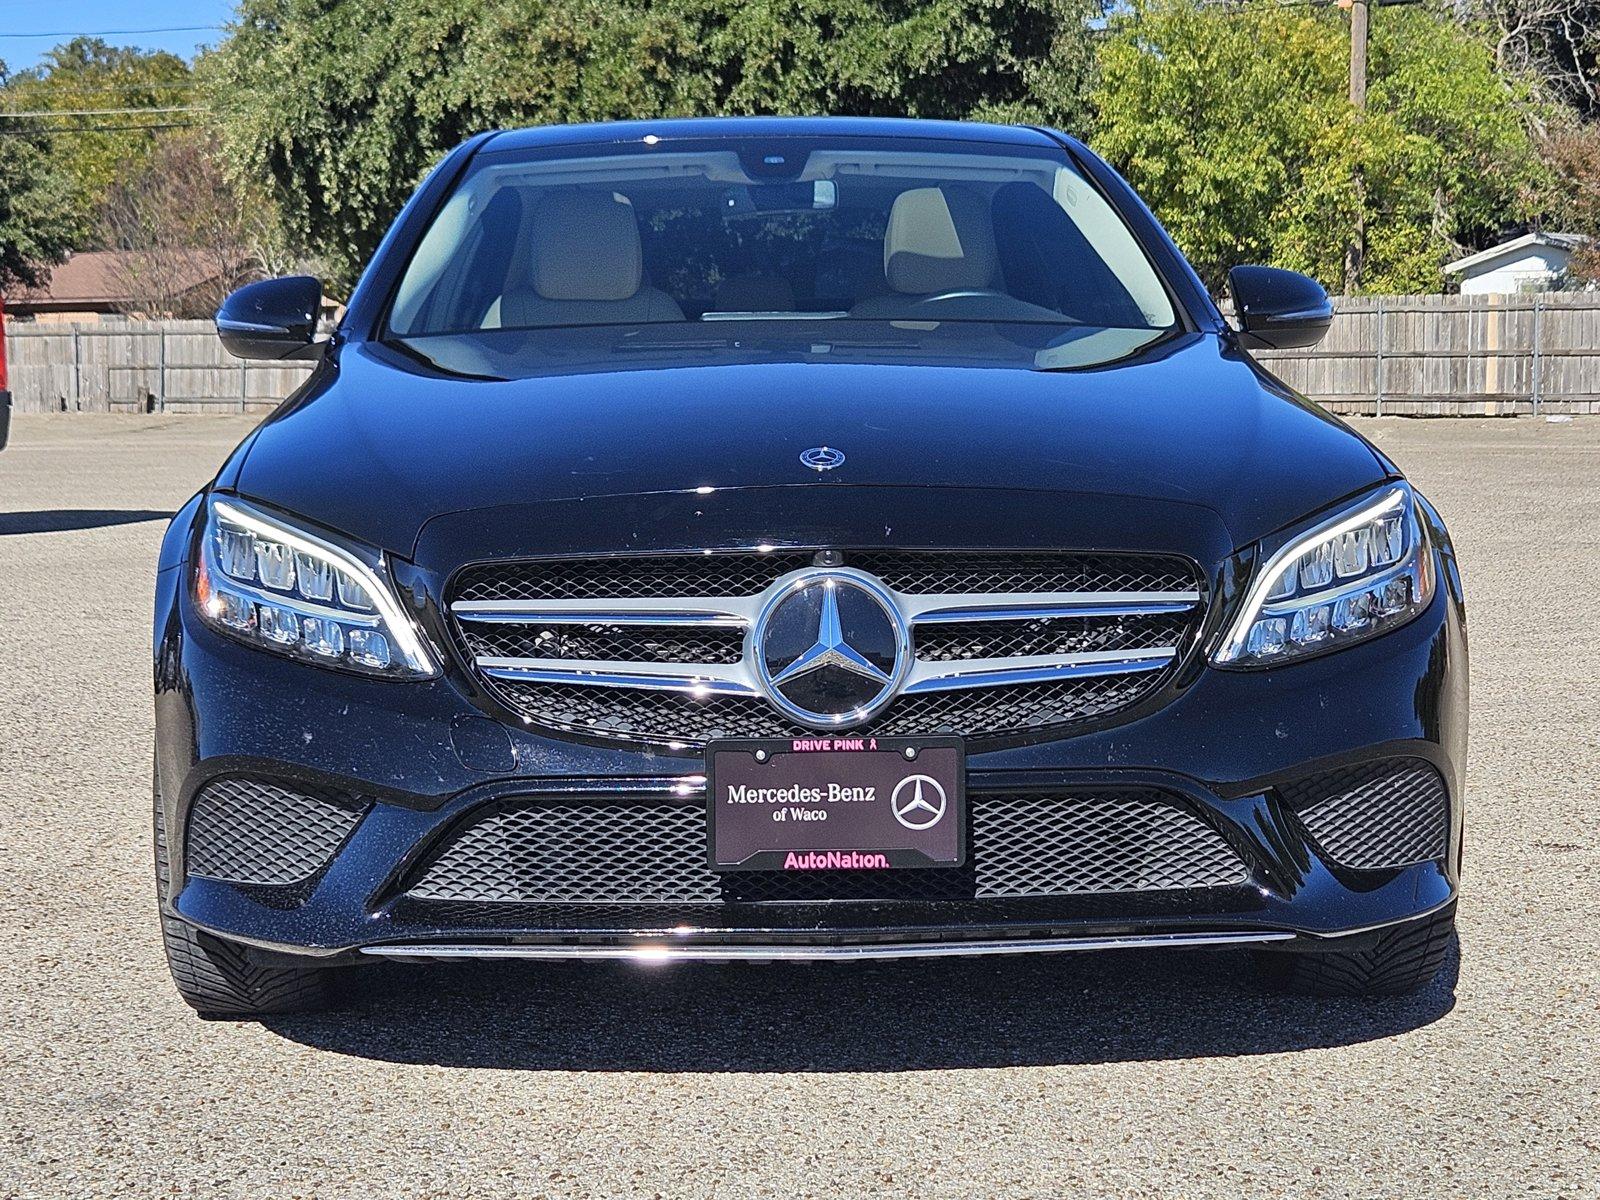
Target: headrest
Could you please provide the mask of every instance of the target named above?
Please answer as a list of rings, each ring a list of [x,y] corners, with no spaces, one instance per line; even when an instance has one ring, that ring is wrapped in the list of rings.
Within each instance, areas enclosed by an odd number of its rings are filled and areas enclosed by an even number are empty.
[[[907,190],[896,197],[891,209],[884,241],[884,271],[890,287],[903,294],[927,294],[989,287],[996,276],[997,257],[988,205],[981,193],[961,187],[930,187]]]
[[[642,278],[642,254],[636,218],[630,202],[614,193],[559,191],[542,199],[534,213],[533,285],[543,299],[561,301],[610,301],[628,299],[638,292]]]

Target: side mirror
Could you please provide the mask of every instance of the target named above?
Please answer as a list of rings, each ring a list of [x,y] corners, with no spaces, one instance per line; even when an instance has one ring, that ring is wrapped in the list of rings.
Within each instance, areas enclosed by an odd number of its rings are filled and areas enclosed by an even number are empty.
[[[1233,299],[1240,331],[1239,342],[1249,349],[1291,349],[1314,346],[1327,332],[1333,317],[1332,303],[1323,287],[1314,280],[1297,272],[1264,266],[1237,266],[1229,272],[1229,289]]]
[[[225,348],[237,358],[261,360],[314,359],[320,356],[324,345],[315,339],[322,294],[320,281],[306,275],[264,280],[238,289],[226,298],[216,316],[216,329]]]

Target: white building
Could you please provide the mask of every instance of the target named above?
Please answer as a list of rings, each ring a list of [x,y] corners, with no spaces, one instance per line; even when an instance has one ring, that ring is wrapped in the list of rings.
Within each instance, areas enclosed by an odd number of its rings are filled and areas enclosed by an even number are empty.
[[[1579,234],[1533,232],[1446,264],[1445,273],[1460,276],[1459,292],[1463,294],[1503,294],[1549,290],[1566,270],[1572,253],[1589,239]]]

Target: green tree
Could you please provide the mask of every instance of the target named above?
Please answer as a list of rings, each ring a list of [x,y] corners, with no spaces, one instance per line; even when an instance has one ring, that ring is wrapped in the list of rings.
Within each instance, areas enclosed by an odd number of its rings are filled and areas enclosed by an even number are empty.
[[[1544,148],[1546,159],[1557,179],[1552,217],[1563,230],[1587,235],[1590,240],[1572,255],[1568,273],[1573,281],[1585,284],[1600,284],[1600,124],[1569,119],[1557,122],[1549,132]]]
[[[149,156],[168,127],[194,120],[188,113],[116,113],[118,109],[182,109],[192,106],[190,67],[174,54],[111,46],[96,38],[77,38],[48,51],[39,65],[17,74],[0,94],[0,112],[53,114],[46,117],[0,117],[0,128],[58,131],[49,140],[51,156],[70,182],[70,203],[79,224],[92,233],[96,217],[113,183],[136,169]]]
[[[1309,272],[1333,289],[1341,286],[1344,243],[1364,202],[1367,239],[1364,291],[1434,290],[1443,285],[1442,265],[1462,248],[1535,210],[1542,170],[1524,124],[1527,97],[1496,74],[1488,45],[1443,17],[1420,9],[1382,9],[1374,23],[1368,110],[1359,116],[1347,101],[1348,28],[1338,13],[1265,6],[1242,9],[1202,8],[1192,0],[1149,0],[1117,19],[1099,57],[1097,147],[1120,166],[1165,222],[1211,286],[1220,287],[1228,266],[1261,261]],[[1354,181],[1358,167],[1364,180],[1364,200]]]
[[[53,157],[46,139],[0,122],[0,289],[9,284],[37,284],[47,276],[49,267],[65,258],[81,235],[82,227],[72,200],[72,184]],[[0,61],[0,94],[7,76],[4,63]]]
[[[708,82],[677,69],[695,51],[687,24],[660,12],[647,19],[637,7],[608,0],[556,4],[519,0],[244,0],[225,44],[200,64],[236,172],[271,190],[292,236],[327,261],[337,284],[350,282],[418,181],[446,150],[481,130],[503,125],[587,120],[701,111],[710,103]]]
[[[224,45],[199,65],[235,171],[271,189],[292,234],[334,268],[337,283],[351,280],[421,176],[447,149],[480,130],[503,126],[702,114],[850,112],[1077,122],[1091,62],[1085,18],[1100,11],[1095,0],[688,0],[243,0]]]
[[[1017,120],[1079,126],[1086,115],[1087,81],[1094,60],[1087,21],[1102,14],[1098,0],[799,0],[684,0],[684,10],[702,30],[706,65],[715,83],[717,111],[731,113],[815,113]]]

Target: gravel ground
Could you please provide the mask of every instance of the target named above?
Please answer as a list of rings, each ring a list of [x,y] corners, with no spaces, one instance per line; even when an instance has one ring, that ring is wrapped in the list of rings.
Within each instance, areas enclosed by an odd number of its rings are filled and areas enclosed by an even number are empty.
[[[1460,960],[1424,995],[1389,1003],[1321,1002],[1256,994],[1236,953],[1127,953],[961,963],[643,969],[515,964],[380,970],[349,1011],[259,1024],[202,1023],[170,990],[154,922],[148,828],[149,605],[159,521],[209,475],[249,422],[230,418],[21,417],[0,463],[0,855],[0,909],[8,952],[0,992],[0,1196],[319,1196],[1152,1196],[1600,1196],[1600,863],[1593,781],[1600,772],[1600,650],[1592,633],[1600,558],[1600,421],[1362,422],[1452,520],[1472,599],[1473,737]]]

